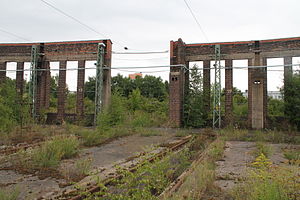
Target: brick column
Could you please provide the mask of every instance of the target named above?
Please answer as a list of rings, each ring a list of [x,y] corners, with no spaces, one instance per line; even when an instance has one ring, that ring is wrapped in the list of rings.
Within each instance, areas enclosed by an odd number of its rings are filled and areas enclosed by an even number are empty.
[[[292,61],[292,57],[284,57],[284,89],[288,84],[289,80],[292,76],[293,72]]]
[[[225,59],[225,124],[228,125],[232,125],[233,121],[233,75],[232,64],[232,60],[227,59],[226,61]]]
[[[77,84],[77,89],[76,104],[76,108],[77,120],[82,120],[82,119],[84,115],[84,89],[85,69],[78,69]],[[81,60],[79,61],[78,62],[78,68],[85,68],[85,60]]]
[[[57,93],[58,98],[57,115],[57,121],[61,123],[62,123],[64,119],[65,109],[66,90],[66,67],[67,61],[60,61],[59,66],[60,72],[59,70],[58,88],[58,95]]]
[[[103,108],[107,108],[110,104],[111,100],[111,69],[104,69],[103,72],[103,95],[102,93],[103,100],[102,98],[103,103],[103,105],[102,103]],[[110,68],[111,66],[112,45],[112,42],[109,40],[106,40],[105,43],[106,47],[105,48],[104,67],[106,67]]]
[[[20,98],[22,98],[23,94],[24,82],[24,62],[17,62],[17,66],[16,79],[16,87],[17,93]]]
[[[210,64],[210,60],[204,60],[203,63],[203,84],[204,102],[204,106],[207,117],[211,111],[210,106],[210,95],[211,90],[210,79],[210,69],[211,65]]]
[[[6,71],[0,71],[0,83],[4,81],[6,78]],[[6,70],[6,62],[0,62],[0,70]]]
[[[46,69],[48,70],[44,72],[46,73],[44,74],[45,78],[45,89],[44,104],[44,108],[47,109],[49,108],[50,101],[51,85],[51,77],[50,66],[50,62],[48,61],[46,61],[44,62],[45,68]]]
[[[171,67],[170,69],[169,82],[170,83],[169,88],[169,119],[173,126],[179,127],[182,125],[183,115],[183,106],[184,84],[185,80],[184,69],[181,67]],[[170,46],[170,65],[184,64],[186,63],[185,58],[185,45],[181,39],[180,39],[176,42],[171,41]]]

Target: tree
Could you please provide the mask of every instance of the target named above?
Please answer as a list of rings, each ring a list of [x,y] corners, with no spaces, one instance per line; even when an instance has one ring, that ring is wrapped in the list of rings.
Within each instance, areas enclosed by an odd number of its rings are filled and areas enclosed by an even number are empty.
[[[185,97],[184,112],[184,125],[188,127],[193,127],[197,128],[202,127],[205,123],[207,116],[204,111],[203,92],[202,84],[203,82],[201,71],[200,73],[197,65],[195,65],[191,68],[190,73],[190,78],[189,87]]]
[[[294,76],[287,80],[286,85],[284,88],[284,110],[285,114],[288,118],[291,123],[296,126],[299,131],[300,129],[300,76],[299,71],[298,73],[293,75]]]
[[[138,88],[142,96],[149,98],[155,98],[159,100],[160,101],[164,101],[166,98],[168,94],[167,93],[168,83],[164,82],[163,81],[160,77],[158,77],[147,75],[144,77],[138,77],[135,79],[131,79],[128,77],[123,77],[123,76],[119,74],[117,76],[113,77],[112,78],[111,85],[112,89],[112,93],[117,93],[124,97],[129,97],[132,92]],[[91,100],[94,101],[95,95],[95,77],[90,77],[88,81],[85,84],[85,97],[87,97]]]

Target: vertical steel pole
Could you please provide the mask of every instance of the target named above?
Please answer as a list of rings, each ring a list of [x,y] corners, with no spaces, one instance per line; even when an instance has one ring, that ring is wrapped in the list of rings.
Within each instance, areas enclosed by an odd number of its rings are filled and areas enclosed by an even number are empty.
[[[215,72],[215,77],[214,92],[214,96],[213,113],[213,128],[220,128],[221,126],[221,62],[220,45],[215,45],[215,62],[214,66]]]
[[[104,57],[105,51],[104,53],[105,45],[104,43],[99,43],[98,46],[98,51],[96,67],[96,76],[95,95],[95,106],[94,123],[95,127],[97,124],[97,118],[100,113],[101,113],[102,107],[102,103],[103,79],[103,73]]]
[[[37,46],[35,45],[33,45],[31,51],[31,58],[30,75],[30,81],[29,88],[31,101],[32,105],[32,109],[31,111],[33,119],[36,119],[37,114],[36,111],[36,104],[37,96],[36,98],[37,90],[37,71],[38,53]]]

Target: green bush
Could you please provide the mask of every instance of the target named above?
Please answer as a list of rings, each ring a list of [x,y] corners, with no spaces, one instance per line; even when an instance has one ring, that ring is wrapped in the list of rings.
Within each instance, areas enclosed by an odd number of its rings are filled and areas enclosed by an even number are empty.
[[[80,136],[82,137],[82,141],[83,145],[88,146],[92,146],[97,145],[101,143],[102,143],[105,138],[104,138],[103,134],[102,134],[98,131],[90,130],[92,131],[85,130],[80,132]]]

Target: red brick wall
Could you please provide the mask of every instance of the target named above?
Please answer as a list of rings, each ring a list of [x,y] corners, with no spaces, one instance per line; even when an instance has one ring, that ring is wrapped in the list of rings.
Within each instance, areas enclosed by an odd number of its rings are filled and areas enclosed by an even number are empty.
[[[84,89],[85,69],[80,69],[78,70],[77,85],[77,90],[76,107],[77,119],[79,120],[83,118],[84,114]],[[78,68],[85,68],[85,60],[80,60],[82,61],[78,61]]]
[[[104,64],[107,68],[111,66],[112,42],[109,40],[95,40],[93,41],[85,41],[63,42],[39,43],[13,44],[0,44],[0,69],[6,69],[6,62],[30,62],[31,58],[31,51],[32,45],[37,45],[39,50],[38,68],[43,69],[50,69],[49,61],[61,61],[60,64],[62,68],[66,68],[66,60],[82,62],[84,60],[97,60],[97,55],[98,43],[105,43],[106,46]],[[37,112],[39,112],[49,107],[50,89],[50,83],[51,79],[50,75],[50,71],[40,71],[37,78],[38,80],[36,104]],[[58,120],[63,121],[65,100],[66,71],[60,71],[58,94]],[[110,101],[111,91],[111,70],[104,70],[104,79],[103,98],[104,106],[108,105]],[[84,111],[83,110],[84,105],[83,102],[83,92],[79,92],[77,99],[77,114],[83,115]],[[83,88],[84,82],[84,70],[78,72],[78,86]],[[6,73],[4,72],[0,72],[0,81],[5,79]],[[21,75],[19,72],[19,75],[17,79],[21,81]],[[17,80],[19,88],[21,83],[21,82]]]
[[[225,60],[225,124],[228,125],[232,125],[233,121],[233,77],[232,60],[227,60],[229,59]]]
[[[170,121],[174,126],[179,127],[182,125],[183,115],[184,91],[186,75],[184,73],[184,69],[181,67],[171,67],[170,69],[169,82],[170,82],[169,89],[169,93],[170,97],[169,102],[169,117]],[[185,59],[185,48],[184,44],[181,39],[178,40],[180,41],[176,42],[171,41],[170,52],[171,52],[170,61],[171,65],[184,64],[186,64]]]
[[[57,118],[58,122],[62,122],[64,120],[65,108],[66,92],[65,87],[66,89],[66,67],[67,61],[60,61],[59,66],[60,71],[59,72],[58,89],[58,93],[57,98],[58,96],[57,114]]]

